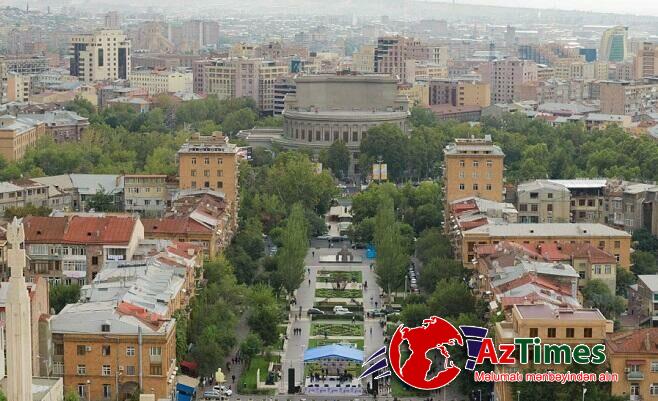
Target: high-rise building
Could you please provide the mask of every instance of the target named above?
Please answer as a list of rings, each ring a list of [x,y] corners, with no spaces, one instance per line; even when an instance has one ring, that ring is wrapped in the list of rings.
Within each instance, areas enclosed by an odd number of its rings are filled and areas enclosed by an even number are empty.
[[[382,37],[378,39],[377,46],[375,50],[375,72],[386,74],[396,77],[399,81],[404,79],[406,75],[406,60],[419,60],[430,61],[430,52],[435,58],[435,51],[429,52],[432,47],[422,45],[420,41],[412,38],[408,38],[400,36],[393,36],[391,37]]]
[[[623,61],[627,58],[629,53],[628,32],[628,27],[621,26],[617,26],[603,31],[599,52],[599,59],[603,61],[612,61],[619,62]]]
[[[225,198],[230,204],[230,209],[237,213],[238,197],[238,174],[239,160],[237,145],[229,143],[228,138],[223,136],[219,131],[210,136],[201,136],[196,134],[178,150],[179,174],[179,186],[181,190],[188,190],[207,189],[225,193]]]
[[[521,86],[537,80],[538,69],[536,63],[528,60],[513,59],[494,60],[491,64],[491,69],[490,73],[492,98],[492,103],[509,103],[521,99]]]
[[[375,72],[375,45],[364,45],[357,52],[353,53],[352,58],[352,71],[360,73],[371,73]]]
[[[490,84],[477,81],[453,80],[431,80],[429,84],[429,105],[471,106],[488,107],[491,101]]]
[[[649,77],[658,76],[658,44],[649,42],[643,42],[634,59],[635,78],[639,79]]]
[[[282,114],[285,107],[285,98],[287,94],[296,94],[296,85],[293,77],[283,76],[278,78],[274,85],[274,109],[273,111],[274,115],[278,115]]]
[[[274,85],[277,79],[290,73],[288,64],[272,61],[267,61],[257,58],[229,58],[227,59],[219,59],[203,65],[203,93],[216,95],[221,99],[241,97],[249,97],[253,99],[262,113],[272,113],[274,109]]]
[[[70,61],[70,74],[77,77],[84,82],[93,82],[106,80],[127,79],[131,68],[131,42],[121,30],[112,30],[104,29],[88,34],[76,35],[71,38],[72,48],[72,57]]]
[[[499,146],[493,144],[492,137],[488,135],[483,138],[462,138],[456,139],[444,149],[444,180],[446,201],[450,202],[472,196],[499,202],[503,200],[503,166],[504,154]]]
[[[108,29],[119,29],[120,27],[120,17],[117,11],[111,11],[105,14],[104,28]]]
[[[28,102],[30,93],[31,81],[30,77],[28,76],[12,72],[7,75],[7,82],[6,87],[7,101],[12,102]]]
[[[644,81],[637,81],[633,82],[623,81],[605,81],[599,83],[600,95],[600,107],[602,113],[620,115],[636,115],[652,111],[654,105],[658,100],[658,82]]]

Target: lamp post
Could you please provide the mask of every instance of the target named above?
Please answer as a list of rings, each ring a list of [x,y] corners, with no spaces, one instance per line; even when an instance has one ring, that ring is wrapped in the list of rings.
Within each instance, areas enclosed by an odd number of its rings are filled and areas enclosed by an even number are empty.
[[[520,395],[521,391],[519,390],[517,390],[517,401],[520,401]]]
[[[582,394],[582,401],[586,400],[585,399],[585,395],[587,391],[587,387],[586,389],[585,384],[581,385],[583,386],[582,391],[583,389]]]
[[[483,401],[482,400],[481,394],[482,396],[481,391],[481,389],[478,389],[479,397],[479,401]]]
[[[86,400],[89,401],[91,400],[90,393],[90,384],[91,382],[88,378],[86,381],[87,394],[86,395]]]

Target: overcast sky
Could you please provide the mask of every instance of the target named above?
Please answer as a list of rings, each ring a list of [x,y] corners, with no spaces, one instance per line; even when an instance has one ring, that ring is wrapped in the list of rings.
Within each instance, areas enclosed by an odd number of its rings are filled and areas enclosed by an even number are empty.
[[[481,4],[520,7],[539,8],[575,9],[585,11],[604,12],[654,15],[658,16],[658,0],[454,0],[458,3],[467,4]]]

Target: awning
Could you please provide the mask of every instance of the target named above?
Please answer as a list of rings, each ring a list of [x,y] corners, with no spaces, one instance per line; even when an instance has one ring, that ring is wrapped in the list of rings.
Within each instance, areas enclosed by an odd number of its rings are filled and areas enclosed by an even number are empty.
[[[646,363],[646,361],[642,360],[627,360],[626,363],[628,365],[642,365]]]
[[[196,362],[190,361],[181,361],[180,363],[181,367],[184,367],[191,370],[195,370],[196,371],[198,367],[198,365]]]

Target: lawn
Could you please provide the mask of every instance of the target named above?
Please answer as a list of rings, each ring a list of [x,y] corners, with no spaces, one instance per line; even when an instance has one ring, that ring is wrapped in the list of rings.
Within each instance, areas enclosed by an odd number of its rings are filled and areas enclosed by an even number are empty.
[[[253,394],[257,391],[256,376],[257,369],[260,369],[261,380],[264,381],[267,376],[269,361],[263,356],[255,356],[251,361],[247,370],[241,375],[240,379],[238,392],[242,394]]]
[[[332,344],[345,343],[349,343],[355,345],[357,349],[364,350],[364,339],[352,340],[328,339],[310,339],[309,341],[308,348],[312,348]]]
[[[328,336],[344,336],[351,337],[362,336],[364,335],[362,323],[342,323],[338,324],[313,322],[311,326],[311,336],[322,336],[326,334]]]
[[[315,296],[319,298],[342,298],[351,299],[362,298],[363,294],[362,290],[354,289],[345,289],[341,290],[335,289],[320,288],[315,290]]]
[[[322,270],[318,272],[317,282],[336,282],[337,277],[343,277],[344,281],[362,283],[362,273],[359,271],[330,271]]]

